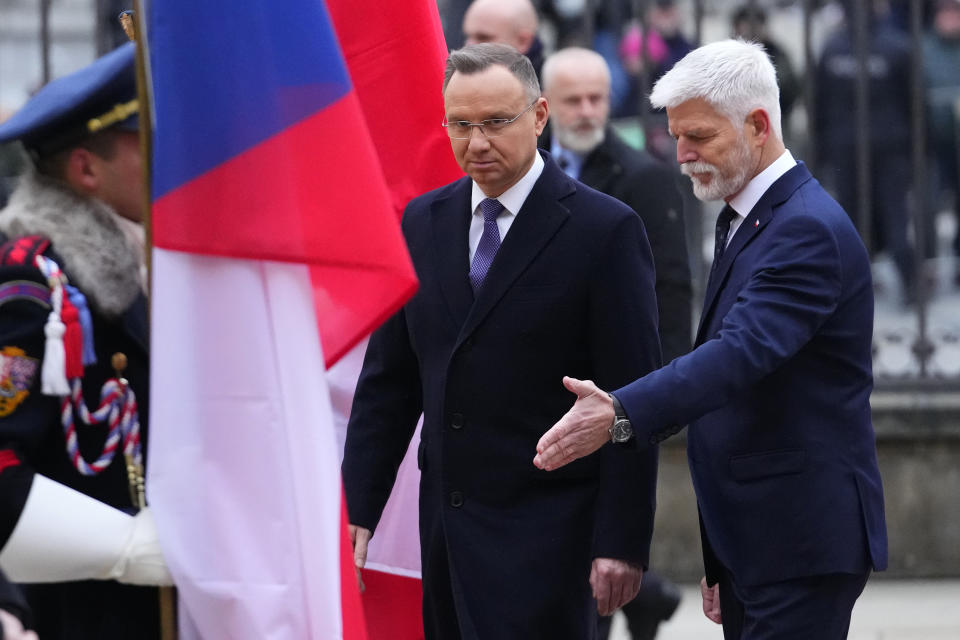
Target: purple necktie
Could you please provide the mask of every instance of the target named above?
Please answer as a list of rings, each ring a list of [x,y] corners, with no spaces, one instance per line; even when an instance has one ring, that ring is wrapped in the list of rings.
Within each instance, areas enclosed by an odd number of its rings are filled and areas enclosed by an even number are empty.
[[[483,231],[472,262],[469,273],[469,278],[475,293],[479,290],[490,266],[501,244],[500,234],[497,224],[497,218],[504,209],[503,205],[496,199],[487,198],[480,202],[480,208],[484,218],[484,224]]]

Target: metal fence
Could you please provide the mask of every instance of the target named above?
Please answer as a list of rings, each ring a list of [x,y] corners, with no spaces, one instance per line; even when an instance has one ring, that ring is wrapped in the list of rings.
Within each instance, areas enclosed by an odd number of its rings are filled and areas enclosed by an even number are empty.
[[[762,34],[794,53],[801,96],[794,111],[793,126],[786,134],[788,146],[845,205],[873,256],[877,297],[874,364],[878,387],[960,388],[960,272],[949,236],[957,233],[956,176],[938,176],[929,143],[932,139],[942,147],[943,139],[931,138],[927,115],[936,99],[960,106],[960,63],[956,72],[956,87],[929,87],[923,42],[932,38],[933,20],[940,2],[932,0],[841,0],[766,0],[628,0],[621,4],[619,34],[630,24],[645,43],[658,27],[655,13],[669,7],[683,18],[682,32],[693,46],[733,35],[732,17],[739,10],[757,39]],[[712,235],[712,215],[688,215],[696,291],[703,290]],[[565,42],[561,33],[554,45],[593,43],[612,2],[585,0],[579,33]],[[664,138],[656,133],[664,120],[650,111],[641,90],[635,116],[627,118],[645,132],[648,148]],[[635,81],[648,89],[653,79],[656,51],[640,45],[641,69]],[[829,85],[831,66],[849,73],[848,83]],[[539,7],[543,16],[555,15],[559,0],[542,0]],[[830,112],[841,114],[841,128],[822,125]],[[940,186],[952,184],[949,205]],[[850,139],[845,152],[837,140]],[[701,206],[688,197],[692,210]],[[672,163],[671,154],[660,151]]]
[[[799,79],[800,96],[786,141],[796,157],[805,161],[824,185],[835,191],[847,186],[855,191],[848,209],[874,258],[877,299],[874,362],[878,385],[960,386],[960,302],[958,266],[948,235],[957,234],[957,175],[938,175],[930,147],[935,145],[942,160],[943,135],[930,137],[927,119],[932,106],[953,105],[953,122],[960,118],[960,68],[957,72],[957,86],[929,87],[926,76],[929,62],[924,59],[924,40],[929,40],[936,7],[946,3],[932,0],[674,0],[534,0],[549,33],[553,28],[554,46],[562,43],[559,25],[573,26],[570,41],[591,46],[600,30],[608,30],[620,37],[631,24],[644,43],[659,25],[650,17],[665,9],[675,11],[682,21],[681,32],[693,46],[731,35],[731,15],[744,8],[753,33],[761,32],[761,9],[768,18],[765,34],[793,53]],[[907,74],[894,95],[870,78],[878,63],[875,26],[880,5],[889,10],[883,19],[899,30],[906,45]],[[825,93],[817,82],[831,34],[843,28],[837,18],[844,12],[850,48],[847,54],[852,66],[849,100]],[[691,255],[696,291],[703,290],[712,236],[710,215],[699,216],[700,205],[688,194]],[[877,149],[876,140],[890,134],[888,127],[871,119],[876,108],[904,98],[908,104],[909,143],[905,147]],[[111,49],[124,38],[115,24],[115,14],[129,4],[118,0],[90,0],[95,22],[93,33],[98,53]],[[824,152],[841,136],[824,134],[813,118],[827,106],[846,111],[845,129],[853,136],[849,162]],[[637,93],[635,113],[619,121],[643,131],[649,148],[663,155],[663,117],[649,111],[643,89]],[[50,12],[57,10],[58,0],[38,1],[39,49],[44,79],[50,78]],[[438,0],[450,46],[458,46],[459,26],[467,0]],[[903,187],[883,196],[891,181],[877,171],[891,159],[902,161]],[[645,88],[653,81],[650,47],[640,45],[640,69],[634,81]],[[888,255],[898,240],[913,259],[891,260]],[[891,234],[888,224],[899,216],[910,224]],[[824,157],[841,166],[839,174],[820,162]],[[949,202],[943,198],[941,186],[953,184]],[[958,157],[955,128],[952,143],[955,162]],[[878,208],[889,212],[878,219]]]

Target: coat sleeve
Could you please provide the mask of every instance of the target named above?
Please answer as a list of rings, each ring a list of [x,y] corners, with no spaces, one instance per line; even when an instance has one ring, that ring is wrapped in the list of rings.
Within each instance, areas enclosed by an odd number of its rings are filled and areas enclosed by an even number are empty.
[[[669,365],[615,391],[633,425],[638,446],[655,443],[676,432],[683,425],[725,405],[778,368],[807,344],[836,309],[841,295],[841,254],[838,242],[827,224],[813,216],[795,216],[775,230],[766,249],[756,260],[750,277],[738,293],[737,300],[725,315],[717,335]]]
[[[670,168],[653,160],[630,177],[626,202],[641,216],[649,240],[656,271],[656,293],[659,312],[659,331],[663,361],[668,362],[690,351],[692,336],[692,284],[684,221],[683,201],[677,186],[677,174]]]
[[[640,219],[632,214],[623,219],[612,232],[609,243],[597,262],[589,307],[591,331],[592,368],[595,373],[594,381],[603,389],[612,389],[649,372],[660,365],[660,348],[657,330],[657,307],[654,286],[654,271],[651,251]],[[599,491],[596,503],[592,556],[615,558],[647,566],[654,519],[657,467],[657,450],[649,448],[639,452],[629,445],[611,445],[603,445],[599,452],[602,461]]]
[[[346,435],[342,472],[350,523],[374,530],[390,495],[398,471],[422,411],[422,393],[418,363],[409,341],[405,313],[402,309],[371,335],[355,393]]]

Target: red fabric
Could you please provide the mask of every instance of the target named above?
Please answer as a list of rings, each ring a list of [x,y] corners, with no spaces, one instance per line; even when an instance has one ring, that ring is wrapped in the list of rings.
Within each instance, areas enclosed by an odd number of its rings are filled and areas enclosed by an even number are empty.
[[[368,635],[359,593],[351,544],[347,526],[347,517],[345,497],[341,496],[341,561],[340,565],[341,585],[341,604],[343,624],[343,634],[344,640],[366,640]]]
[[[367,628],[370,639],[411,640],[423,640],[424,634],[422,615],[422,582],[418,579],[378,571],[366,570],[362,573],[366,589],[362,597],[367,614]]]
[[[83,344],[83,336],[77,308],[73,305],[65,290],[61,305],[61,319],[65,326],[65,331],[63,339],[65,354],[65,375],[68,380],[84,376],[84,369],[82,360]]]
[[[320,331],[327,367],[335,362],[413,294],[417,282],[397,224],[389,213],[392,209],[372,144],[364,134],[366,128],[354,93],[154,202],[153,220],[155,243],[158,247],[194,253],[242,258],[300,262],[310,264]]]
[[[33,265],[35,256],[43,253],[50,246],[50,241],[46,237],[39,235],[31,235],[9,240],[0,247],[0,264],[9,265]]]
[[[13,450],[0,450],[0,472],[1,472],[8,468],[20,465],[20,461]]]
[[[441,90],[447,52],[436,4],[433,0],[377,3],[375,11],[357,11],[355,3],[348,0],[328,0],[327,5],[346,62],[389,188],[393,205],[399,216],[411,198],[463,176],[453,156],[449,140],[441,125],[444,114]]]
[[[449,139],[441,126],[444,113],[441,89],[447,52],[436,4],[433,0],[377,3],[375,11],[359,12],[351,0],[326,0],[328,9],[388,187],[394,211],[398,217],[413,197],[462,177],[462,173],[453,156]],[[420,580],[371,571],[364,571],[366,590],[362,597],[369,636],[373,640],[418,640],[424,637],[421,611],[422,589]],[[322,313],[323,296],[316,295],[318,315]],[[382,313],[377,325],[388,316]],[[315,272],[315,287],[319,288]]]

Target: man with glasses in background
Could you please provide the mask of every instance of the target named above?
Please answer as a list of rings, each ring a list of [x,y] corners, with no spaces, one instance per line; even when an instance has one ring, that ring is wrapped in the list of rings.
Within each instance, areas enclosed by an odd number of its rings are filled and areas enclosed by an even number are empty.
[[[649,553],[655,499],[656,449],[639,454],[629,448],[608,446],[556,475],[530,469],[528,453],[545,429],[563,414],[569,402],[561,381],[566,370],[608,384],[621,384],[656,367],[660,360],[652,256],[641,221],[629,207],[569,178],[536,143],[549,114],[530,61],[507,45],[479,44],[452,52],[448,60],[444,83],[445,122],[454,155],[469,176],[412,200],[404,214],[403,229],[420,282],[419,292],[371,337],[355,397],[346,439],[343,474],[357,565],[363,565],[368,542],[377,524],[421,411],[424,417],[418,460],[421,469],[420,522],[426,639],[595,639],[598,612],[608,614],[636,595]]]

